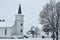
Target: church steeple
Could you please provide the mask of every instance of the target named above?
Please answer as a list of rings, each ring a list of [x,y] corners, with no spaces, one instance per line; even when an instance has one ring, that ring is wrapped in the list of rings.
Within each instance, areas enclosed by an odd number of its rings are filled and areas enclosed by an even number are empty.
[[[19,5],[18,15],[19,14],[21,14],[21,5]]]

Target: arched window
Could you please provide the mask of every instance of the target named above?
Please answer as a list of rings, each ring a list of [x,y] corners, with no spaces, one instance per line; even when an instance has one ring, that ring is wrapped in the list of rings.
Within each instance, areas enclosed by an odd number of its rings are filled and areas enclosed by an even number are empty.
[[[7,34],[7,30],[5,28],[5,36]]]
[[[23,26],[22,22],[21,25],[22,26]]]
[[[22,28],[20,31],[21,32],[23,32]]]

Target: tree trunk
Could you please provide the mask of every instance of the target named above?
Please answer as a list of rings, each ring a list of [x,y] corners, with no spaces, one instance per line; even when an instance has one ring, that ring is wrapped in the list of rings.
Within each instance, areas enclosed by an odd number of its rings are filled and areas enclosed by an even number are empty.
[[[58,40],[58,21],[57,23],[56,30],[57,28],[56,33],[56,40]]]
[[[55,40],[54,30],[53,33],[53,40]]]
[[[58,29],[57,27],[56,36],[56,40],[58,40]]]

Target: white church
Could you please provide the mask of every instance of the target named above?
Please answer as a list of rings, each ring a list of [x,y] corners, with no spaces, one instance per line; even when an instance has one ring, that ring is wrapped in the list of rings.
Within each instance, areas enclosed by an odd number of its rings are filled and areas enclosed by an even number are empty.
[[[24,15],[22,15],[21,10],[21,5],[19,5],[18,15],[17,13],[15,16],[15,21],[12,25],[11,27],[6,26],[4,27],[5,26],[2,27],[1,25],[0,30],[0,38],[3,39],[7,38],[8,39],[18,39],[23,38],[23,25],[24,19],[23,21]],[[4,25],[6,24],[1,24]],[[8,25],[8,24],[7,23],[7,25]],[[10,24],[9,23],[9,25],[10,25]]]

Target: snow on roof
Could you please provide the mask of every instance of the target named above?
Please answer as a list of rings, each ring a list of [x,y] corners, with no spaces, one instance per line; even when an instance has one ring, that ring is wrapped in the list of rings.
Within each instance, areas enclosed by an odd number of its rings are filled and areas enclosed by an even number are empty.
[[[0,27],[13,27],[11,26],[15,23],[10,21],[8,21],[10,22],[6,21],[4,22],[0,22]]]

